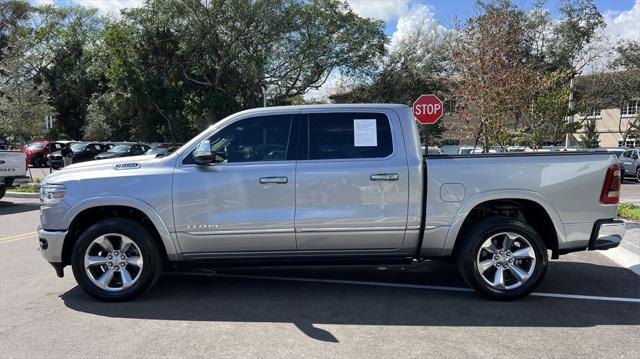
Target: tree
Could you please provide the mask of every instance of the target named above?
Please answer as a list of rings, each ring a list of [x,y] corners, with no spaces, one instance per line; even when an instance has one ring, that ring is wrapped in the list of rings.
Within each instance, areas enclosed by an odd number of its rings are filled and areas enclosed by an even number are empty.
[[[571,79],[594,61],[592,45],[596,39],[598,30],[604,26],[603,18],[591,0],[565,1],[560,2],[561,19],[552,19],[548,10],[543,8],[540,1],[531,11],[525,12],[508,0],[479,1],[479,14],[456,28],[457,38],[452,47],[452,59],[458,80],[452,89],[458,106],[457,114],[473,131],[473,136],[487,147],[491,144],[505,145],[510,143],[527,144],[535,149],[547,141],[557,143],[563,135],[575,133],[581,126],[566,121],[576,110],[567,108],[569,95],[573,90],[569,85]]]
[[[533,66],[525,61],[527,50],[524,46],[523,12],[506,1],[498,3],[481,4],[482,14],[469,20],[457,29],[457,36],[453,43],[451,58],[458,80],[452,89],[457,105],[456,113],[466,125],[473,128],[472,134],[476,141],[481,141],[486,151],[491,144],[507,145],[513,134],[514,126],[520,115],[525,112],[533,97],[531,88],[535,79]]]
[[[113,96],[112,92],[107,94],[101,95],[94,94],[88,107],[86,122],[82,130],[83,134],[83,139],[89,141],[103,141],[112,140],[113,130],[111,126],[108,122],[108,106],[113,103]]]
[[[0,134],[14,141],[25,141],[44,134],[44,117],[48,115],[55,115],[55,111],[49,102],[48,86],[32,73],[29,61],[36,52],[34,49],[33,28],[27,25],[31,17],[32,8],[27,3],[20,1],[11,1],[0,4],[0,12],[5,20],[0,26],[0,124]]]
[[[39,16],[46,15],[49,19],[49,31],[55,32],[55,37],[42,45],[50,54],[51,60],[48,65],[39,70],[42,77],[48,84],[52,104],[58,113],[57,122],[59,131],[66,134],[71,138],[77,139],[81,137],[81,128],[85,122],[87,109],[90,100],[93,93],[99,90],[100,78],[94,78],[90,72],[94,61],[94,57],[100,55],[95,53],[95,44],[99,42],[101,37],[102,21],[97,15],[97,10],[77,6],[75,7],[45,7],[39,8]]]
[[[36,82],[32,79],[21,75],[18,69],[20,65],[19,59],[14,58],[12,54],[5,54],[0,64],[3,73],[12,74],[0,76],[0,124],[0,134],[14,141],[27,141],[35,137],[44,136],[44,116],[55,115],[55,110],[49,103],[49,97],[46,84]]]
[[[617,54],[617,58],[613,61],[611,66],[613,69],[636,70],[640,70],[640,41],[634,40],[621,40],[616,44],[615,50]]]
[[[287,103],[311,89],[321,86],[332,71],[336,70],[356,76],[365,74],[372,70],[376,59],[383,54],[386,41],[381,22],[358,17],[343,2],[336,0],[295,1],[275,0],[201,1],[153,0],[138,8],[123,12],[121,19],[107,25],[101,52],[105,56],[101,61],[109,89],[127,102],[119,108],[126,112],[116,115],[129,121],[132,136],[138,139],[182,141],[204,127],[235,111],[259,106],[266,87],[270,104]]]
[[[581,136],[579,144],[581,148],[599,148],[599,135],[597,130],[596,119],[594,118],[584,120],[584,132]]]
[[[359,103],[402,103],[410,105],[421,95],[427,93],[435,93],[446,102],[450,97],[449,89],[447,41],[452,37],[438,24],[428,24],[424,22],[412,30],[409,34],[393,47],[383,61],[381,68],[372,81],[358,85],[346,91],[341,98],[342,102]],[[430,127],[430,139],[439,139],[448,128],[440,121]]]

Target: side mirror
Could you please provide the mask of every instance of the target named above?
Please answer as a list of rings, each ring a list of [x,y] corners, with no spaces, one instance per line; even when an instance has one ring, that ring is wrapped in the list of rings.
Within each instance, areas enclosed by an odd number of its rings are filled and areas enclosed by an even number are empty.
[[[209,140],[203,140],[198,146],[193,155],[196,164],[201,165],[206,165],[210,164],[213,160],[213,155],[211,149],[211,145]]]

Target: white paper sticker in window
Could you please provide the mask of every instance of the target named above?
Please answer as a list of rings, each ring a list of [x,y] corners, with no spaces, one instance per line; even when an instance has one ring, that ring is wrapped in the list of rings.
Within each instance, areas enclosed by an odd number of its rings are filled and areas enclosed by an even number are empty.
[[[354,121],[354,147],[373,147],[377,146],[377,128],[375,119],[359,119]]]

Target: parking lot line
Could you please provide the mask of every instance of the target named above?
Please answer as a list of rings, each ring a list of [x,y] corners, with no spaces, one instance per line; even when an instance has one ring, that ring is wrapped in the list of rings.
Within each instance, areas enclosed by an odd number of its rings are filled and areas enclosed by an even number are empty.
[[[201,273],[196,273],[218,277],[248,279],[261,279],[283,281],[306,282],[341,284],[347,284],[373,286],[420,289],[463,292],[473,292],[472,288],[425,285],[382,282],[356,281],[352,280],[338,280],[332,279],[310,278],[290,277],[270,276],[246,275],[211,273],[207,274]],[[640,298],[615,297],[565,294],[553,293],[535,292],[530,294],[531,296],[557,298],[570,299],[603,301],[622,302],[640,303]]]
[[[11,242],[16,240],[27,239],[36,236],[36,232],[27,232],[29,233],[24,233],[22,234],[5,237],[1,237],[0,239],[0,243],[7,242]]]

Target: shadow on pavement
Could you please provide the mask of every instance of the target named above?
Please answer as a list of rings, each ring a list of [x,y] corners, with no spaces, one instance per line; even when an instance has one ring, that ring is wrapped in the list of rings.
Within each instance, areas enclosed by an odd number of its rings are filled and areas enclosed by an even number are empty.
[[[618,302],[530,297],[513,302],[489,301],[471,293],[324,283],[229,278],[210,276],[165,275],[151,291],[134,301],[123,303],[102,303],[88,296],[78,286],[61,295],[66,306],[73,310],[109,317],[144,319],[222,322],[285,322],[294,324],[311,338],[329,342],[338,342],[332,334],[313,325],[315,324],[434,326],[525,327],[589,327],[599,325],[640,325],[640,304]],[[395,266],[380,271],[377,267],[337,267],[224,269],[219,273],[270,276],[309,277],[349,280],[440,285],[442,281],[429,280],[439,271],[452,265],[448,263],[435,263],[437,270],[430,263],[407,267]],[[572,262],[553,262],[544,285],[539,291],[549,291],[558,285],[571,288],[572,294],[586,294],[579,289],[587,286],[598,295],[613,295],[609,293],[631,293],[617,286],[631,287],[637,298],[639,287],[635,274],[627,278],[628,270],[622,268]],[[458,286],[460,279],[456,276],[449,280],[449,286]],[[613,279],[623,277],[626,282]],[[586,283],[576,285],[575,281]]]
[[[14,203],[9,200],[5,199],[6,200],[0,200],[0,215],[5,215],[14,214],[38,210],[40,206],[39,202],[29,203]]]

